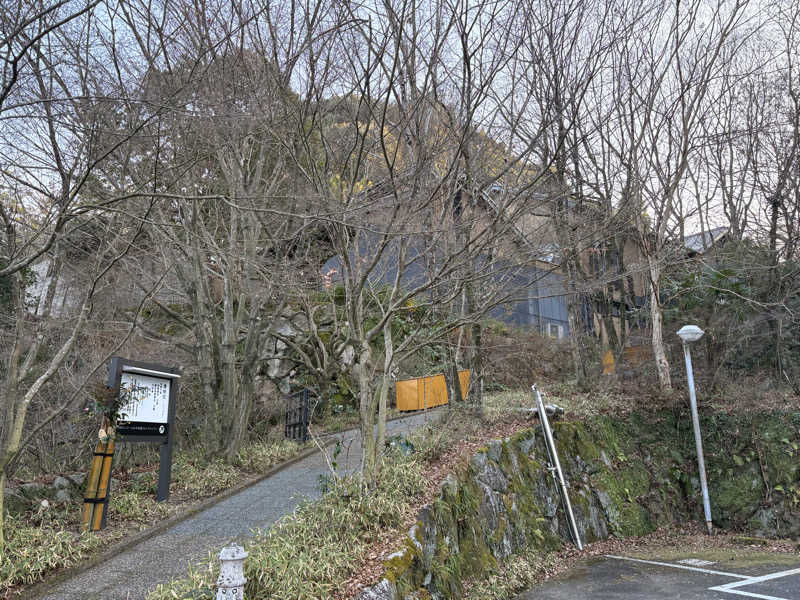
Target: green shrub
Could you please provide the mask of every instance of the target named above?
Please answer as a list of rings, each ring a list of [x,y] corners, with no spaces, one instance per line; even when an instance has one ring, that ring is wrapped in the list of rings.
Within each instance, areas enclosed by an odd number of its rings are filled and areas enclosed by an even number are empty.
[[[77,534],[46,526],[30,527],[13,517],[7,515],[5,524],[7,537],[4,554],[0,564],[0,591],[13,586],[33,583],[41,579],[46,573],[55,569],[71,567],[79,562],[100,545],[100,540],[93,534]]]
[[[164,503],[157,502],[153,496],[143,494],[143,493],[131,490],[125,490],[113,494],[110,510],[110,518],[118,517],[126,520],[149,524],[155,523],[165,518],[169,515],[169,506]]]
[[[202,459],[196,459],[185,455],[179,454],[173,465],[172,490],[183,491],[195,498],[210,496],[233,486],[242,475],[236,467],[226,464],[220,458],[208,462]]]
[[[241,478],[243,473],[264,473],[277,464],[297,455],[305,446],[290,440],[282,439],[276,441],[260,441],[246,444],[234,459],[233,464],[226,464],[220,459],[209,460],[204,456],[196,452],[180,452],[175,455],[172,474],[172,490],[186,492],[190,497],[200,498],[209,496],[235,485]],[[135,479],[125,484],[125,491],[132,493],[128,500],[134,501],[134,492],[141,494],[154,494],[157,486],[157,471],[138,474]],[[116,493],[114,503],[118,502]]]
[[[502,600],[514,596],[532,586],[542,574],[553,569],[559,560],[557,555],[552,553],[542,556],[540,548],[531,548],[519,554],[509,557],[508,561],[492,572],[467,584],[464,600]]]
[[[235,458],[234,465],[246,471],[254,473],[264,473],[274,466],[298,454],[305,446],[290,440],[284,439],[277,442],[256,442],[245,445]]]

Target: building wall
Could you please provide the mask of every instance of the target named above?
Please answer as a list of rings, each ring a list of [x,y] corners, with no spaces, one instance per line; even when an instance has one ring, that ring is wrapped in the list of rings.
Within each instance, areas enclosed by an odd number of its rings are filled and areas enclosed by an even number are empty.
[[[514,327],[535,329],[541,333],[555,337],[565,337],[569,335],[566,294],[563,275],[545,268],[531,267],[515,268],[512,275],[500,269],[493,285],[499,285],[512,299],[490,310],[489,316]],[[370,279],[373,285],[389,285],[393,283],[397,273],[397,261],[389,254]],[[413,262],[405,269],[400,278],[401,285],[408,288],[424,282],[427,276],[421,259]],[[341,275],[342,264],[337,255],[325,262],[321,270],[323,276],[330,273],[330,284],[335,286]]]

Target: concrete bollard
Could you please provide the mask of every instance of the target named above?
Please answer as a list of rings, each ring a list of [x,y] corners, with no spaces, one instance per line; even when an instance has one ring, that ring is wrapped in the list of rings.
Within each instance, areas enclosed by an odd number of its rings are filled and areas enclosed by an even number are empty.
[[[240,546],[233,544],[224,548],[220,553],[219,558],[221,562],[220,573],[217,582],[217,589],[216,600],[244,600],[244,587],[247,581],[243,573],[244,561],[249,554]]]

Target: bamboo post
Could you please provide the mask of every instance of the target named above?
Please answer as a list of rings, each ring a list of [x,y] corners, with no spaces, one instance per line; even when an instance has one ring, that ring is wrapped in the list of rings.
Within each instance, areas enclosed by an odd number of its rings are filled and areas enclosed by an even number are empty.
[[[82,529],[85,531],[89,530],[92,520],[97,492],[106,444],[98,441],[94,454],[87,480],[87,484],[82,516]]]
[[[103,464],[97,492],[97,499],[99,502],[95,505],[92,530],[97,531],[105,527],[104,515],[108,500],[112,464],[115,444],[113,440],[106,443],[106,452],[103,457]]]
[[[87,485],[82,517],[82,527],[84,531],[97,531],[101,529],[104,507],[107,502],[109,485],[114,451],[114,441],[99,441],[96,446],[90,472],[87,478]]]

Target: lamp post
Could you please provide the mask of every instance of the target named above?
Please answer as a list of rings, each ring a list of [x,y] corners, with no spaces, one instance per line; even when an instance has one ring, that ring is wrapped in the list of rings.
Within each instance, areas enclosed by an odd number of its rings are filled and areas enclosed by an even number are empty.
[[[687,374],[694,433],[703,501],[704,512],[708,533],[712,534],[712,522],[702,443],[692,367],[689,344],[698,340],[704,335],[704,331],[695,325],[686,325],[676,332],[682,340]]]

